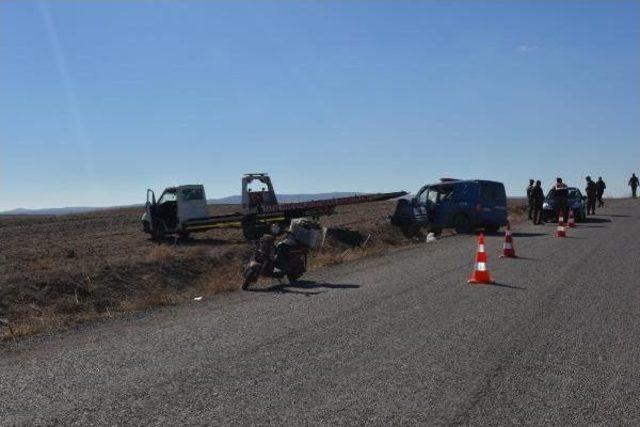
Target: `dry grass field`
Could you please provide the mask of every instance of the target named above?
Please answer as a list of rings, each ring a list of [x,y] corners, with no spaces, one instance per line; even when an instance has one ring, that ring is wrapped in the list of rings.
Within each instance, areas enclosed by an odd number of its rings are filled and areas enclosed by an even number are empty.
[[[198,296],[238,290],[242,282],[240,273],[251,252],[251,245],[244,240],[240,229],[214,230],[195,235],[189,241],[176,244],[171,241],[160,244],[153,242],[141,231],[140,218],[143,208],[127,208],[60,216],[0,216],[0,320],[0,338],[6,339],[65,327],[94,319],[112,317],[124,312],[141,311],[154,307],[173,304]],[[311,255],[311,269],[419,243],[402,235],[398,230],[387,223],[386,217],[393,212],[395,202],[380,202],[340,207],[335,215],[321,219],[322,225],[331,229],[325,247]],[[512,221],[522,218],[522,201],[511,201],[510,206]],[[210,211],[217,214],[238,211],[238,205],[211,205]],[[367,240],[365,247],[353,244]]]

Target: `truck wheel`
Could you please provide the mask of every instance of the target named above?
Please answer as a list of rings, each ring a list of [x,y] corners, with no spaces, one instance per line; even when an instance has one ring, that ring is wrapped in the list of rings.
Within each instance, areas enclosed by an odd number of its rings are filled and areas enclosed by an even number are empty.
[[[466,215],[462,214],[457,214],[454,218],[454,228],[458,234],[463,234],[468,233],[472,231],[471,223],[469,219]]]
[[[165,234],[165,230],[164,225],[160,222],[158,222],[152,230],[152,239],[155,241],[160,242],[164,240]]]

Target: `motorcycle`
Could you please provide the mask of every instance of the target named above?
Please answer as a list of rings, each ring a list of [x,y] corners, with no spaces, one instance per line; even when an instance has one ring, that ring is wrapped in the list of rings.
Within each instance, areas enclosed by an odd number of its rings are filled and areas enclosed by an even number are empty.
[[[247,290],[251,284],[256,283],[260,276],[280,279],[286,276],[291,283],[297,280],[306,272],[309,250],[317,246],[322,236],[322,229],[315,221],[302,220],[293,220],[284,238],[276,244],[277,227],[271,230],[271,234],[264,234],[257,242],[253,253],[243,272],[244,281],[242,289]]]

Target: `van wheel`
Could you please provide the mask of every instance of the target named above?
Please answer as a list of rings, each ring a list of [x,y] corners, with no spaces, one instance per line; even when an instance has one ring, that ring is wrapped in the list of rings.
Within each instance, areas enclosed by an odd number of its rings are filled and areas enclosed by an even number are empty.
[[[454,218],[454,228],[457,233],[461,234],[468,233],[472,231],[471,223],[469,219],[466,215],[462,214],[457,214]]]

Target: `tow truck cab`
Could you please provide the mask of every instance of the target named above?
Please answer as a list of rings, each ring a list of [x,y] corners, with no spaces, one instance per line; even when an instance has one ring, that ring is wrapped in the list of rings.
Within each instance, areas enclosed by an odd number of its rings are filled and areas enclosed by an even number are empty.
[[[154,192],[150,189],[147,190],[147,198],[145,208],[145,212],[142,217],[143,230],[157,237],[175,233],[185,235],[189,234],[184,225],[188,221],[208,218],[206,197],[203,185],[182,185],[165,189],[157,201]]]
[[[438,232],[444,228],[454,228],[460,232],[468,232],[477,227],[481,227],[491,231],[496,231],[507,222],[507,203],[504,185],[499,182],[480,180],[470,180],[442,179],[439,183],[427,185],[421,188],[414,198],[399,200],[394,214],[391,218],[393,224],[401,226],[422,227]]]

